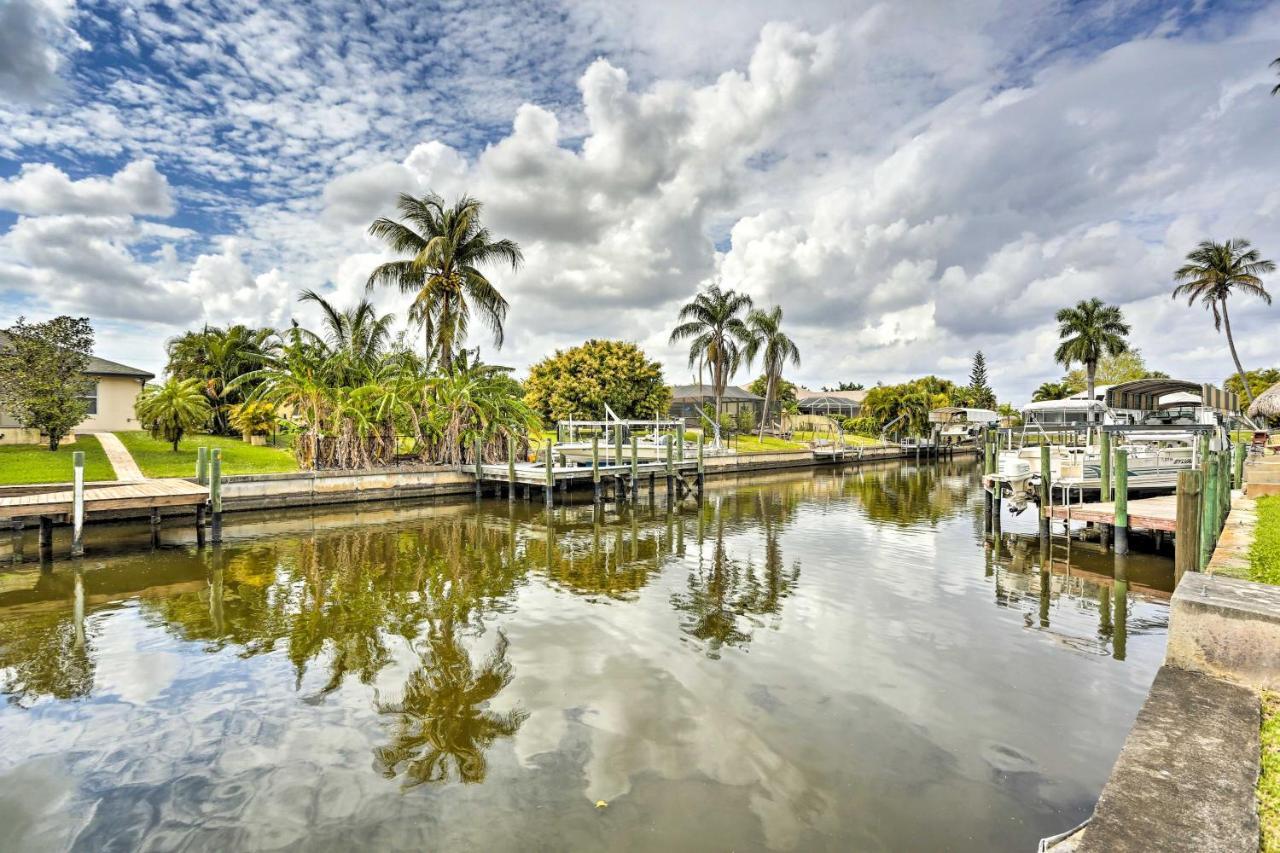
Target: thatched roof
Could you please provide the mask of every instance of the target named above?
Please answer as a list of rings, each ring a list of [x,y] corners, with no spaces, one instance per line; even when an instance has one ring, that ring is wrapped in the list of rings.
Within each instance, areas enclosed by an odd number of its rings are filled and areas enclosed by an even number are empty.
[[[1269,419],[1280,418],[1280,382],[1279,381],[1257,397],[1249,408],[1247,413],[1249,417],[1265,417]]]

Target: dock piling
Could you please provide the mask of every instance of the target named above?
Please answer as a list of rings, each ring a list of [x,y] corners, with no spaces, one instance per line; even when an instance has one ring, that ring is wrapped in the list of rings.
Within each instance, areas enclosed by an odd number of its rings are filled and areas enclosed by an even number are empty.
[[[211,539],[214,544],[220,544],[222,540],[222,501],[221,488],[222,464],[220,448],[213,448],[211,452],[211,469],[209,499],[211,511]]]
[[[204,503],[195,505],[195,521],[197,544],[197,548],[203,548],[205,544],[206,533],[205,528],[205,516],[206,508]]]
[[[73,456],[73,485],[72,538],[71,555],[76,558],[84,554],[83,541],[84,509],[84,475],[85,455],[83,451],[74,451]]]
[[[53,521],[51,517],[47,516],[40,516],[39,521],[39,535],[38,542],[39,550],[43,553],[52,549],[53,531]]]
[[[1041,538],[1047,540],[1050,535],[1050,505],[1051,471],[1050,449],[1048,444],[1041,444],[1040,449],[1040,461],[1041,477],[1039,490],[1040,502],[1040,519],[1039,530]]]
[[[1246,447],[1243,441],[1235,443],[1233,450],[1233,484],[1234,488],[1239,489],[1243,487],[1243,471]]]
[[[1105,431],[1100,431],[1100,451],[1101,461],[1100,484],[1100,501],[1105,503],[1112,500],[1112,459],[1110,434]]]
[[[1202,473],[1200,539],[1198,570],[1203,571],[1209,562],[1216,538],[1216,504],[1218,469],[1217,458],[1209,452],[1202,463]]]
[[[196,474],[195,474],[198,485],[208,485],[208,448],[204,446],[197,447]]]
[[[697,477],[696,481],[697,497],[700,503],[703,496],[705,474],[704,459],[704,447],[701,436],[699,436],[697,455]]]
[[[509,435],[508,440],[508,469],[507,473],[508,479],[508,499],[509,503],[514,502],[515,496],[516,479],[515,466],[515,438]]]
[[[550,439],[544,440],[545,472],[545,484],[544,488],[545,504],[548,509],[553,506],[554,484],[553,462],[552,443]]]
[[[482,498],[483,493],[482,489],[483,477],[482,464],[483,460],[481,439],[477,438],[474,442],[474,467],[475,489],[475,495],[477,499]]]
[[[152,548],[158,548],[160,544],[161,513],[159,507],[152,507],[150,511],[150,543]]]
[[[599,465],[599,435],[592,435],[592,477],[594,493],[594,503],[599,505],[601,501],[601,483]]]
[[[1127,450],[1118,447],[1115,451],[1115,464],[1114,468],[1115,482],[1115,509],[1114,544],[1115,554],[1123,556],[1129,552],[1128,539],[1129,526],[1127,505],[1128,489]]]
[[[23,548],[24,526],[24,519],[20,518],[14,518],[11,523],[12,551],[11,559],[14,565],[18,565],[22,563],[24,558]]]
[[[1176,496],[1177,500],[1175,542],[1175,589],[1177,583],[1187,571],[1199,571],[1200,561],[1200,532],[1202,488],[1202,472],[1198,470],[1179,471]]]

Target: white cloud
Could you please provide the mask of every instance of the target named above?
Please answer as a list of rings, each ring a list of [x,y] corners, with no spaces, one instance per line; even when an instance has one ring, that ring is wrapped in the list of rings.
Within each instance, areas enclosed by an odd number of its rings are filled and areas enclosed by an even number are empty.
[[[26,214],[50,214],[81,213],[98,215],[133,214],[169,216],[175,211],[168,180],[157,169],[153,160],[143,159],[130,162],[109,179],[90,177],[75,181],[52,164],[24,164],[17,176],[0,182],[0,208]]]
[[[0,93],[20,101],[37,101],[49,95],[58,85],[58,73],[66,52],[88,47],[68,26],[75,7],[73,0],[9,0],[0,7]]]

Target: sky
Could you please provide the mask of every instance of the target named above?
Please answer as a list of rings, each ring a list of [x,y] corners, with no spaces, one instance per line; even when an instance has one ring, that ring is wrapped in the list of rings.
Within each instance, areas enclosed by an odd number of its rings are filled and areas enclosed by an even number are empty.
[[[501,351],[475,327],[484,360],[524,369],[555,350],[600,337],[631,339],[664,364],[670,382],[691,382],[686,351],[667,343],[679,306],[712,281],[750,294],[759,306],[780,305],[803,360],[787,377],[812,388],[844,381],[889,383],[928,373],[966,382],[973,351],[984,350],[999,398],[1017,404],[1064,370],[1053,362],[1056,309],[1093,296],[1121,306],[1148,365],[1180,378],[1221,383],[1233,368],[1225,341],[1203,309],[1170,299],[1171,273],[1199,240],[1241,237],[1280,260],[1280,97],[1271,97],[1280,49],[1280,3],[853,0],[701,3],[607,0],[424,3],[0,0],[0,326],[67,313],[93,319],[99,355],[161,373],[166,339],[199,325],[316,323],[297,293],[311,287],[343,307],[363,297],[369,271],[391,256],[366,230],[375,217],[393,214],[397,193],[477,196],[491,231],[523,246],[525,266],[488,272],[511,305]],[[1280,367],[1280,308],[1238,297],[1231,318],[1245,367]],[[377,307],[403,318],[407,297],[375,290]]]

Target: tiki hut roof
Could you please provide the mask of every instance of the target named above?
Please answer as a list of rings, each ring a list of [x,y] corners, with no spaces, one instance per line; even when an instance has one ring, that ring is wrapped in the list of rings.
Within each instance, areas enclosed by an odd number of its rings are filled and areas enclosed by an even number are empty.
[[[1250,417],[1264,417],[1270,419],[1280,418],[1280,382],[1279,381],[1257,397],[1250,407],[1247,413]]]

